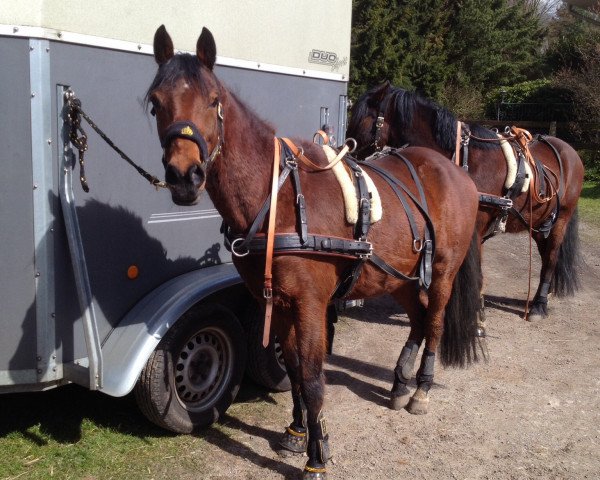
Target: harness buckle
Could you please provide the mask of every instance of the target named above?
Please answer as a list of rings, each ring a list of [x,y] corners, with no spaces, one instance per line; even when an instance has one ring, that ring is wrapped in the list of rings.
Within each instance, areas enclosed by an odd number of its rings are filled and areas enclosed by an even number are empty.
[[[266,288],[263,288],[263,298],[265,298],[267,300],[271,299],[273,295],[272,294],[272,288],[268,287],[264,287]]]
[[[376,128],[382,128],[384,124],[384,116],[381,115],[377,117],[376,124]]]
[[[369,243],[369,251],[366,253],[360,253],[357,255],[359,259],[366,260],[368,260],[373,254],[373,245]]]
[[[239,244],[243,243],[246,239],[240,237],[233,240],[230,245],[231,251],[233,255],[239,258],[247,256],[250,252],[246,247],[246,252],[236,252],[236,250],[235,249],[239,242]]]
[[[413,249],[414,253],[419,253],[422,251],[424,244],[423,240],[419,238],[413,240]]]

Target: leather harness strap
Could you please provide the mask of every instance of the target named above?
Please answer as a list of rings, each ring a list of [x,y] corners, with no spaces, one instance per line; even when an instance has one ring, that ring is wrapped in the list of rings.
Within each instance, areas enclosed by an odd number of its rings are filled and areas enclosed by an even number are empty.
[[[272,287],[272,267],[274,247],[276,214],[280,158],[280,151],[281,147],[277,138],[274,138],[274,156],[270,204],[267,237],[265,256],[266,254],[264,281],[263,296],[266,302],[265,313],[265,317],[262,343],[265,348],[268,346],[270,338],[270,327],[272,315],[273,302]]]
[[[457,128],[456,139],[454,159],[456,165],[459,166],[460,164],[461,138],[462,140],[462,123],[459,119],[459,121],[457,121]]]

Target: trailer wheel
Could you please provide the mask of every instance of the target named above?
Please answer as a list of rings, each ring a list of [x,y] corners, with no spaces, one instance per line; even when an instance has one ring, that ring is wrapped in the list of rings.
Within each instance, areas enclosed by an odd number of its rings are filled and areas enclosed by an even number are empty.
[[[249,313],[244,323],[248,340],[248,360],[246,370],[248,376],[255,382],[273,391],[283,392],[291,390],[291,384],[286,371],[281,348],[276,336],[271,332],[271,340],[267,348],[262,347],[262,341],[264,314],[257,304]]]
[[[134,389],[136,400],[142,411],[151,421],[161,427],[177,433],[188,433],[211,424],[219,419],[233,401],[239,389],[244,372],[246,356],[246,343],[243,328],[235,315],[223,306],[211,304],[198,306],[184,314],[166,334],[148,360]]]

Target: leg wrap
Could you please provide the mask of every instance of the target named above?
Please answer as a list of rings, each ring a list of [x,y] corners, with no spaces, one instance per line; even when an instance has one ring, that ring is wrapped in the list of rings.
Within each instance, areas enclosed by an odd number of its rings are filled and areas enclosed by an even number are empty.
[[[395,370],[395,379],[402,383],[407,383],[411,379],[413,372],[416,359],[419,349],[419,344],[413,341],[407,341],[400,354]]]
[[[329,448],[328,439],[329,438],[325,421],[321,413],[319,413],[317,422],[313,424],[309,424],[309,434],[308,449],[307,451],[309,459],[307,465],[311,468],[323,468],[331,456]]]
[[[293,421],[290,427],[294,427],[296,431],[306,432],[306,407],[300,393],[292,392],[293,405],[293,409],[292,413],[293,417]]]
[[[435,353],[425,349],[423,353],[421,362],[421,366],[417,374],[417,378],[418,388],[426,392],[428,392],[433,382],[434,372],[435,357]]]

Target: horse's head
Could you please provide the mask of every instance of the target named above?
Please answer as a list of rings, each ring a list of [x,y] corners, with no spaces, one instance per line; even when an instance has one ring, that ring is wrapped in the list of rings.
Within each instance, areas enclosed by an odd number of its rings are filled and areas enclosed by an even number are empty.
[[[352,107],[350,120],[346,136],[356,139],[358,146],[358,152],[360,157],[365,157],[389,143],[390,127],[388,112],[390,104],[395,92],[389,81],[387,81],[362,94]]]
[[[156,118],[158,133],[164,151],[163,162],[165,169],[165,179],[169,187],[174,203],[181,205],[191,205],[196,203],[206,178],[206,169],[219,153],[223,142],[223,125],[222,106],[220,102],[221,86],[212,72],[216,59],[216,45],[211,32],[204,27],[197,43],[196,55],[186,54],[174,54],[173,42],[163,25],[157,29],[154,39],[154,57],[159,66],[158,71],[147,93],[147,100],[152,106],[152,113]]]

